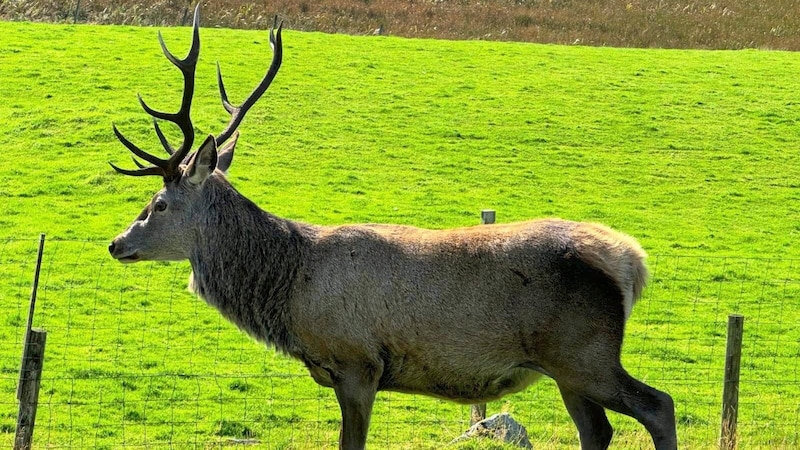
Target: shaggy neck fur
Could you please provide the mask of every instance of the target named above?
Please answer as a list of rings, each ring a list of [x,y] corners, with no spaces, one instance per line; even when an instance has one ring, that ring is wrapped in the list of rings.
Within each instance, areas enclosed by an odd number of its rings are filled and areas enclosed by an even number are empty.
[[[208,221],[199,226],[190,260],[194,273],[189,287],[240,328],[255,338],[273,345],[280,351],[291,354],[297,350],[289,329],[291,320],[288,313],[288,303],[301,263],[306,241],[307,226],[284,220],[265,212],[239,193],[223,178],[214,176],[204,184],[203,191],[209,210],[200,215]]]

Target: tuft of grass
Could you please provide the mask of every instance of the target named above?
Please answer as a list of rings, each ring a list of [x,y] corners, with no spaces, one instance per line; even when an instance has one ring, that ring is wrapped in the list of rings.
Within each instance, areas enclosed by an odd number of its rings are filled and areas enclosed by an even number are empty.
[[[249,427],[239,422],[223,420],[218,423],[217,430],[215,433],[218,436],[222,436],[240,438],[253,438],[257,436]]]
[[[251,387],[246,381],[238,380],[234,380],[230,382],[228,386],[230,390],[241,392],[247,392],[250,388]]]

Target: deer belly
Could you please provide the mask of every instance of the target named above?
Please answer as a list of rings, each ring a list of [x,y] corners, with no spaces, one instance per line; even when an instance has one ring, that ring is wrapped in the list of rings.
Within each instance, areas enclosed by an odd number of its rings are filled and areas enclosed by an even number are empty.
[[[399,377],[398,382],[395,386],[386,386],[387,390],[428,395],[435,397],[466,404],[496,400],[506,395],[520,391],[541,377],[540,373],[528,369],[514,368],[504,373],[480,376],[465,374],[446,374],[442,376],[436,376],[432,374],[418,374],[412,377]]]

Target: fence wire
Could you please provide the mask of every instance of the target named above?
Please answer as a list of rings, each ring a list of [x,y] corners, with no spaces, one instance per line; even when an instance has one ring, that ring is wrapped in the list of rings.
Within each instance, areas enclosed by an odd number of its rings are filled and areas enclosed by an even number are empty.
[[[46,329],[48,335],[34,443],[37,448],[209,448],[239,446],[250,448],[336,448],[340,416],[333,390],[316,386],[301,365],[251,340],[185,289],[190,267],[185,263],[142,263],[125,266],[108,257],[104,241],[47,241],[34,326]],[[739,418],[740,448],[796,448],[800,443],[800,322],[798,260],[668,255],[650,257],[651,280],[628,325],[622,361],[632,375],[674,396],[680,444],[687,448],[710,448],[715,446],[719,431],[727,315],[734,312],[745,315]],[[0,309],[0,446],[11,446],[16,420],[16,386],[37,245],[37,239],[0,239]],[[469,427],[469,407],[419,396],[380,392],[374,411],[368,444],[374,448],[441,448]],[[552,382],[546,379],[523,392],[489,404],[489,415],[504,410],[526,426],[536,448],[577,447],[576,433]],[[617,432],[614,443],[622,448],[648,448],[650,438],[636,421],[612,413],[608,414]]]

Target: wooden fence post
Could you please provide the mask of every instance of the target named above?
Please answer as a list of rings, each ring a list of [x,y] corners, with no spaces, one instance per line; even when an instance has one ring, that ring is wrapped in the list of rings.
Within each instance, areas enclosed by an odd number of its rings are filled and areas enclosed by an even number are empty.
[[[496,214],[495,210],[492,210],[486,209],[481,211],[481,224],[495,224]]]
[[[737,446],[737,428],[738,406],[740,371],[741,351],[743,336],[743,328],[744,316],[736,314],[730,314],[728,320],[728,328],[724,380],[720,442],[720,450],[734,450]]]
[[[484,404],[475,404],[471,405],[470,426],[485,419],[486,417],[487,406],[484,402]],[[486,209],[481,211],[481,224],[491,224],[495,223],[496,215],[495,210],[490,210]]]
[[[27,334],[18,389],[19,410],[14,445],[14,450],[28,450],[32,448],[32,440],[37,408],[46,339],[47,333],[40,329],[31,329]]]
[[[32,328],[45,239],[45,235],[41,234],[40,238],[33,285],[31,293],[29,311],[17,395],[19,402],[19,409],[14,444],[14,450],[28,450],[32,448],[32,440],[36,414],[46,339],[46,334],[44,330]]]

